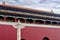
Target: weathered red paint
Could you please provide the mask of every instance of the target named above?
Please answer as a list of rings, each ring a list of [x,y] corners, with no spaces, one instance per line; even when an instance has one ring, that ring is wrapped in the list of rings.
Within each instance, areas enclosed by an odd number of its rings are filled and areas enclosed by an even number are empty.
[[[17,34],[16,36],[17,33],[15,27],[14,29],[12,25],[4,25],[0,24],[0,40],[17,40]]]
[[[46,28],[40,27],[27,27],[23,29],[22,30],[22,38],[24,38],[26,40],[43,40],[44,37],[47,37],[51,40],[60,40],[60,28],[50,28],[44,27]]]

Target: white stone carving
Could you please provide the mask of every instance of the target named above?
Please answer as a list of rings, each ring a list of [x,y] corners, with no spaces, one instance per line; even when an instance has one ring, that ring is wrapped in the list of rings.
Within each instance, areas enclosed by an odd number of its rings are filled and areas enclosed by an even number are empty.
[[[26,27],[22,24],[21,23],[19,19],[18,22],[16,25],[12,25],[16,28],[17,28],[17,40],[21,40],[21,29]]]

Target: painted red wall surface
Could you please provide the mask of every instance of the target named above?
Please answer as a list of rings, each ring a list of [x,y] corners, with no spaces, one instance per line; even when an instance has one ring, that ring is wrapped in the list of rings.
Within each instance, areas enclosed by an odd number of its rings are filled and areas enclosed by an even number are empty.
[[[22,39],[29,40],[43,40],[44,37],[47,37],[51,40],[60,40],[60,28],[50,28],[44,27],[46,28],[40,27],[34,27],[30,26],[32,27],[26,26],[27,27],[23,28],[21,32],[22,32],[21,35],[22,33],[21,37],[22,35]],[[0,40],[17,40],[17,34],[16,36],[17,32],[17,29],[13,27],[10,25],[0,25]]]
[[[23,29],[22,30],[22,38],[26,40],[43,40],[44,37],[47,37],[51,40],[60,40],[60,28],[50,28],[44,27],[46,28],[40,27],[27,27]]]
[[[17,40],[17,36],[16,33],[17,33],[15,28],[10,25],[4,25],[0,24],[0,40]]]

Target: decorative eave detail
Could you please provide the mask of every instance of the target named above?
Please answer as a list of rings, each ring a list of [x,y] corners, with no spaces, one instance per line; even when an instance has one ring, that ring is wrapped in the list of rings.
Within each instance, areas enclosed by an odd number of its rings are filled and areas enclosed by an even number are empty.
[[[33,14],[21,12],[12,11],[8,10],[0,10],[0,12],[7,12],[13,14],[20,14],[18,15],[22,14],[23,15],[34,16],[40,17],[49,18],[59,19],[60,21],[60,17],[49,16],[37,14]]]

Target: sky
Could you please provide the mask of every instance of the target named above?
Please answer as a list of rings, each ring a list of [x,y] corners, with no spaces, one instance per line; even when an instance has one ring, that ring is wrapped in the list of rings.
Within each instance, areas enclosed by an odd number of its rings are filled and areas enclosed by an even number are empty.
[[[22,6],[30,8],[33,8],[41,10],[45,10],[49,11],[53,10],[54,13],[60,14],[60,0],[0,0],[0,4],[4,1],[9,4],[13,5]]]

